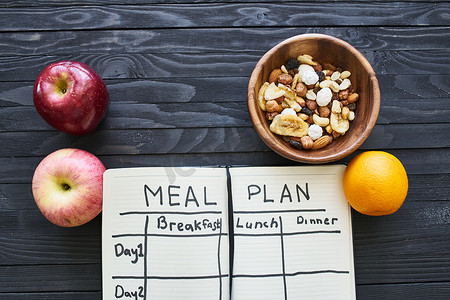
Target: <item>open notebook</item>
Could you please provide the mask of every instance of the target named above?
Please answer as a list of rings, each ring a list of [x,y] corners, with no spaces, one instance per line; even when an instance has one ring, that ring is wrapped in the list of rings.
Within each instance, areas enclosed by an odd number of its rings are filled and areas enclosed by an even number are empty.
[[[330,166],[197,168],[177,168],[169,167],[109,169],[104,173],[104,193],[102,221],[103,300],[120,299],[244,300],[339,299],[356,299],[354,276],[351,219],[351,211],[342,190],[342,179],[345,165]]]

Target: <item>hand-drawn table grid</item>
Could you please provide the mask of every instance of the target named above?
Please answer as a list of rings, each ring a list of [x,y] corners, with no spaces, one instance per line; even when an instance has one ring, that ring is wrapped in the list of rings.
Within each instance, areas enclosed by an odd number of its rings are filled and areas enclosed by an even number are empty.
[[[120,213],[121,216],[134,215],[145,215],[145,222],[142,233],[126,233],[113,235],[112,239],[118,239],[142,237],[143,241],[143,247],[144,261],[143,265],[142,276],[128,276],[124,275],[116,276],[112,276],[113,280],[142,280],[142,289],[137,296],[141,299],[145,300],[162,299],[157,296],[152,295],[152,290],[149,286],[152,281],[173,281],[177,282],[169,286],[172,289],[177,289],[180,281],[193,281],[209,280],[213,279],[217,280],[218,286],[215,290],[217,293],[217,300],[224,300],[223,290],[229,290],[229,286],[222,279],[229,277],[228,268],[224,268],[221,264],[221,251],[222,237],[228,236],[228,232],[222,232],[224,222],[221,211],[180,212],[147,212],[133,211],[131,212],[124,212]],[[217,259],[215,260],[217,273],[213,273],[196,276],[182,276],[175,274],[169,276],[149,275],[150,271],[149,266],[154,258],[149,253],[150,247],[156,244],[151,242],[151,238],[162,238],[160,237],[170,238],[178,238],[184,238],[188,243],[190,238],[206,238],[211,240],[211,243],[216,243],[217,251]],[[219,232],[186,234],[179,234],[171,233],[167,234],[152,232],[149,227],[150,218],[160,215],[220,215],[220,223]],[[201,296],[189,295],[189,291],[184,290],[179,292],[184,294],[183,299],[203,299]],[[164,259],[169,267],[174,259],[168,255],[164,254]],[[204,299],[215,300],[209,295]],[[193,290],[192,293],[199,293],[199,290]]]
[[[325,213],[326,209],[301,209],[297,210],[284,210],[262,211],[233,211],[235,221],[239,216],[252,215],[270,215],[276,222],[279,232],[264,232],[258,233],[251,230],[246,230],[245,224],[239,224],[243,227],[236,228],[236,220],[234,226],[234,249],[235,257],[241,251],[249,252],[249,250],[241,248],[249,246],[249,239],[258,239],[272,237],[274,238],[267,241],[261,245],[259,243],[251,259],[259,255],[264,256],[259,250],[268,247],[273,247],[273,243],[279,243],[279,253],[270,252],[271,257],[259,258],[259,262],[263,261],[271,269],[269,261],[273,261],[273,258],[278,259],[275,267],[269,271],[259,273],[255,272],[250,272],[253,274],[235,273],[231,274],[233,282],[239,278],[251,280],[255,284],[251,286],[251,290],[258,294],[258,286],[262,286],[266,283],[259,283],[256,281],[270,280],[269,286],[274,290],[279,290],[282,294],[279,299],[298,299],[298,294],[289,298],[289,283],[288,279],[303,275],[324,273],[335,274],[350,274],[349,270],[324,269],[287,271],[287,265],[294,263],[286,258],[287,247],[295,247],[295,243],[289,243],[290,237],[305,235],[330,234],[341,234],[341,230],[326,230],[296,231],[286,232],[283,227],[283,215],[292,217],[292,214],[301,213]],[[275,279],[280,279],[278,285],[273,285]],[[295,284],[292,280],[290,284]],[[239,245],[242,241],[243,246]]]

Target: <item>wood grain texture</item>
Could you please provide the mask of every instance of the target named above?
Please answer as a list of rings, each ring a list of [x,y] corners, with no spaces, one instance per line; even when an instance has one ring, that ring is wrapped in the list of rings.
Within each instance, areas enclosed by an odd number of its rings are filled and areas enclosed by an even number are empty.
[[[12,132],[0,133],[0,139],[5,143],[0,150],[0,156],[6,157],[12,154],[17,157],[31,155],[41,156],[46,155],[61,147],[80,148],[99,155],[125,155],[204,153],[215,153],[265,151],[269,150],[252,127],[210,128],[203,128],[150,129],[118,130],[97,130],[93,133],[82,137],[71,136],[57,131],[39,131],[35,133],[27,132]],[[413,148],[420,149],[437,149],[450,147],[450,133],[447,129],[450,125],[438,123],[434,124],[420,124],[416,125],[402,124],[388,126],[384,125],[376,125],[370,136],[361,147],[362,150],[403,149]],[[27,139],[28,148],[17,146],[18,142]],[[404,132],[409,131],[409,135]]]
[[[95,153],[108,168],[152,166],[274,166],[306,165],[288,160],[271,151],[261,140],[253,129],[246,107],[247,86],[251,72],[262,55],[282,40],[303,33],[325,33],[347,41],[362,53],[372,65],[380,84],[381,110],[374,129],[365,143],[353,153],[338,162],[345,164],[362,151],[381,150],[394,154],[404,165],[408,173],[409,189],[406,201],[397,213],[384,217],[369,217],[353,211],[354,250],[358,299],[450,299],[449,212],[450,174],[450,37],[449,24],[450,4],[446,1],[427,1],[419,0],[390,2],[362,0],[273,1],[209,0],[76,0],[60,1],[56,0],[16,1],[7,0],[0,3],[0,299],[101,299],[101,215],[79,228],[60,228],[46,221],[35,205],[31,192],[31,181],[35,168],[47,154],[63,147],[76,147]],[[58,132],[47,125],[37,113],[32,103],[32,87],[37,76],[48,63],[65,59],[81,61],[91,66],[104,78],[111,96],[110,110],[101,127],[89,136],[77,137]]]
[[[145,79],[155,81],[171,79],[176,83],[191,82],[197,79],[208,78],[213,80],[224,77],[243,77],[243,84],[248,84],[248,78],[259,59],[260,55],[240,54],[232,54],[207,53],[203,54],[158,54],[152,55],[148,54],[114,55],[89,55],[67,56],[12,57],[8,60],[0,61],[0,70],[9,81],[34,81],[47,64],[66,59],[80,61],[86,63],[102,76],[103,80],[115,80],[134,79],[134,85],[139,80]],[[426,96],[425,92],[430,89],[441,89],[440,95],[449,95],[449,89],[448,69],[441,67],[450,62],[447,58],[450,51],[444,52],[438,50],[438,53],[430,58],[421,58],[429,63],[429,71],[420,67],[421,62],[416,61],[402,62],[401,72],[396,72],[395,66],[399,63],[391,60],[372,60],[370,52],[363,52],[374,68],[377,77],[391,75],[391,81],[385,80],[390,84],[383,88],[389,89],[393,86],[403,83],[405,79],[416,81],[402,88],[411,89],[410,95],[416,92]],[[420,54],[429,57],[432,51],[427,51]],[[438,81],[436,86],[431,80]],[[384,61],[383,65],[377,61]],[[386,65],[392,66],[386,69]]]
[[[445,2],[432,5],[425,3],[404,3],[400,6],[393,5],[389,2],[376,2],[360,4],[356,3],[342,3],[337,7],[332,3],[310,3],[303,5],[293,5],[289,3],[253,3],[249,4],[239,3],[217,3],[197,5],[151,5],[130,6],[120,5],[116,6],[40,7],[31,9],[19,8],[13,11],[0,9],[0,27],[0,31],[15,31],[99,29],[161,28],[168,27],[174,28],[261,27],[299,26],[306,24],[310,26],[330,26],[336,24],[343,26],[356,26],[383,25],[387,24],[391,26],[414,25],[447,25],[450,8],[450,4]],[[329,11],[334,11],[331,19]],[[31,13],[34,18],[29,18]]]
[[[0,274],[0,281],[2,284],[2,293],[17,292],[25,292],[32,293],[65,291],[63,292],[84,291],[90,292],[98,290],[101,285],[101,263],[91,264],[83,263],[85,264],[72,264],[59,265],[55,264],[41,265],[18,265],[2,267],[2,271]],[[28,280],[23,280],[24,276]]]
[[[135,167],[158,166],[162,167],[183,166],[247,166],[251,165],[258,166],[271,166],[278,165],[282,166],[293,165],[291,161],[283,158],[272,151],[268,150],[259,152],[207,153],[196,153],[140,155],[97,155],[107,168]],[[450,152],[449,148],[443,148],[441,149],[422,149],[419,151],[415,149],[408,149],[384,150],[396,156],[406,168],[408,174],[448,174],[450,167]],[[0,183],[10,184],[15,183],[31,184],[31,180],[35,169],[44,156],[13,157],[0,158]],[[341,161],[341,163],[347,164],[352,158],[365,150],[358,150]],[[294,165],[306,165],[299,163]]]
[[[101,54],[105,55],[138,53],[142,54],[175,53],[195,54],[200,53],[221,53],[230,58],[237,53],[254,54],[259,57],[275,45],[287,38],[304,33],[321,33],[331,35],[346,41],[362,52],[370,50],[374,51],[391,50],[414,51],[435,50],[448,51],[450,45],[448,28],[444,26],[402,27],[338,27],[300,27],[244,28],[219,28],[203,29],[187,28],[146,30],[142,29],[131,30],[53,31],[38,31],[10,33],[6,32],[0,35],[0,42],[2,46],[2,61],[21,61],[19,56],[28,55],[36,61],[40,59],[45,66],[48,56],[65,56],[69,58],[82,54]]]
[[[33,1],[21,0],[6,0],[1,2],[0,7],[10,8],[13,7],[34,7],[38,6],[53,7],[82,6],[97,6],[99,5],[98,1],[86,0],[77,0],[63,1],[63,2],[56,0],[37,0]],[[238,3],[243,2],[240,0],[101,0],[102,5],[112,5],[116,4],[129,5],[162,4],[181,4],[226,3]],[[297,3],[303,4],[312,2],[309,0],[285,0],[282,2],[294,4]],[[273,2],[273,0],[262,0],[256,1],[246,1],[246,3],[258,3]],[[360,3],[371,3],[374,1],[366,0],[354,0],[351,2]],[[442,0],[433,0],[426,3],[436,3],[447,2]],[[349,0],[333,0],[337,3],[345,3]],[[410,0],[406,2],[423,2],[423,0]],[[326,0],[317,0],[314,2],[330,2]],[[395,2],[398,6],[400,2]]]

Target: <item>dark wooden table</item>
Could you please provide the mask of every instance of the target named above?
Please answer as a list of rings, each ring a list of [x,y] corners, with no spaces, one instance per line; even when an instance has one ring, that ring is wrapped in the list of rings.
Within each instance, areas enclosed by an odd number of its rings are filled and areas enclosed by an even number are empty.
[[[450,299],[450,4],[446,1],[414,1],[386,2],[326,0],[242,3],[238,1],[141,0],[69,1],[43,0],[32,1],[8,0],[0,2],[0,299],[101,299],[101,216],[78,228],[60,228],[48,222],[37,209],[31,193],[31,181],[35,167],[47,154],[64,147],[82,148],[98,156],[108,168],[141,166],[302,165],[279,157],[264,145],[252,127],[246,108],[246,88],[251,71],[262,54],[280,41],[295,35],[310,32],[330,34],[349,42],[365,55],[377,74],[381,90],[381,111],[374,131],[358,151],[340,162],[344,164],[358,153],[368,150],[383,150],[394,154],[403,162],[409,177],[410,187],[406,202],[396,214],[383,217],[369,217],[353,212],[354,251],[358,299]],[[80,61],[92,66],[104,79],[112,96],[108,116],[96,131],[82,138],[52,130],[38,114],[33,106],[32,91],[34,80],[44,67],[53,62],[68,59]]]

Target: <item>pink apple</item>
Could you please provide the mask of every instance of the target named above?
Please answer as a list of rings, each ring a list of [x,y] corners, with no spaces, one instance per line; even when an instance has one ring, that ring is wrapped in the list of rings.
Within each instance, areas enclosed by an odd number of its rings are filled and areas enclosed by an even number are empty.
[[[50,154],[43,159],[35,170],[32,182],[32,190],[35,201],[39,209],[42,213],[50,222],[63,227],[72,227],[84,224],[96,217],[102,211],[103,185],[103,175],[105,168],[101,161],[94,155],[83,150],[67,148],[58,150]]]
[[[38,112],[44,119],[49,124],[53,127],[64,132],[76,135],[84,135],[93,131],[99,124],[105,116],[109,105],[109,95],[105,84],[100,76],[92,69],[88,66],[80,62],[70,61],[60,61],[49,65],[40,73],[35,82],[33,92],[33,96],[34,104]]]

